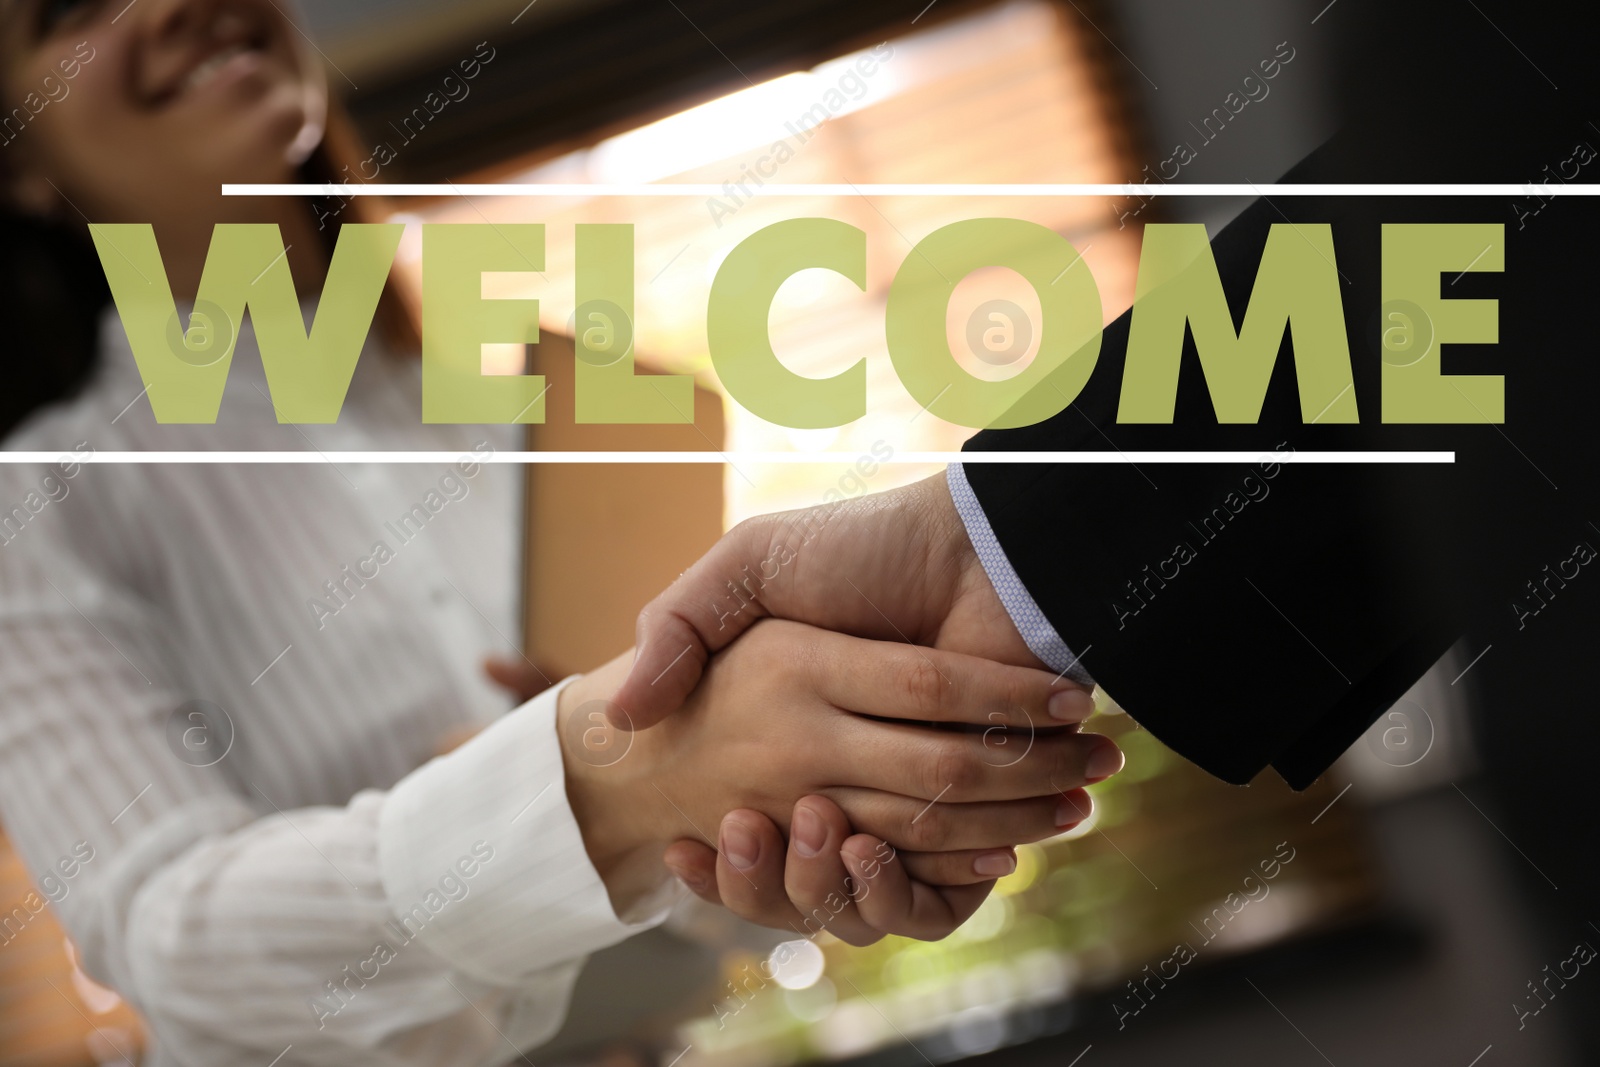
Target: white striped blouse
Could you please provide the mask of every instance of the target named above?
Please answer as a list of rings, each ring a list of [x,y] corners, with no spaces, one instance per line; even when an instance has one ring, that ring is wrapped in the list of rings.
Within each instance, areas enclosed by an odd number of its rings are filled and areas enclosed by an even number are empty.
[[[217,425],[156,425],[119,321],[106,316],[100,366],[84,394],[38,414],[3,443],[7,450],[60,450],[62,464],[0,467],[0,819],[38,879],[45,879],[87,972],[133,1001],[155,1032],[155,1064],[461,1065],[506,1063],[556,1030],[582,957],[637,930],[615,918],[568,809],[553,724],[554,691],[512,712],[479,668],[486,652],[515,652],[520,481],[515,467],[478,462],[487,451],[515,445],[509,429],[423,425],[416,361],[393,358],[369,341],[337,425],[279,426],[250,329],[242,329]],[[448,466],[117,466],[74,463],[87,450],[458,449],[463,459]],[[427,762],[449,731],[494,724],[451,756]],[[0,954],[14,902],[0,900]]]

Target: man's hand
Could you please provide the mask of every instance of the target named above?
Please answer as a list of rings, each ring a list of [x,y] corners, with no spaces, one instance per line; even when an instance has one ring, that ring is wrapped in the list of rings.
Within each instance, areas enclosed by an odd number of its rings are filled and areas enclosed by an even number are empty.
[[[858,636],[950,649],[1019,666],[1042,666],[1022,641],[977,559],[942,474],[903,488],[850,501],[755,518],[740,524],[639,614],[634,667],[614,699],[632,722],[614,721],[618,727],[644,729],[676,710],[694,689],[709,658],[759,619],[770,615]]]
[[[709,659],[764,616],[787,618],[842,632],[968,653],[1019,666],[1042,666],[1020,637],[979,562],[941,474],[905,488],[857,500],[749,520],[736,528],[642,612],[637,625],[638,655],[614,700],[633,728],[649,727],[675,711],[697,685]],[[725,817],[715,850],[698,840],[679,840],[664,857],[675,874],[704,898],[762,925],[813,933],[818,921],[851,944],[867,944],[888,933],[927,938],[943,937],[966,919],[1015,860],[1008,848],[934,853],[894,851],[879,837],[853,832],[848,816],[824,796],[810,796],[797,803],[795,827],[786,845],[781,823],[758,811],[733,811]],[[825,845],[815,853],[800,840],[806,808],[825,829]],[[1055,782],[1059,798],[1089,808],[1087,795]],[[736,854],[753,863],[746,869],[732,861]],[[883,849],[896,856],[893,863],[882,862]]]

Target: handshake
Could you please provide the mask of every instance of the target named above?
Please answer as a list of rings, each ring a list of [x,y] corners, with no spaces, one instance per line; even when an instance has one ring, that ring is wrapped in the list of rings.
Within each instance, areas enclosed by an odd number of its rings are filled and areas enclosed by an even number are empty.
[[[1016,864],[1014,846],[1056,835],[1087,818],[1092,805],[1083,788],[1120,770],[1123,756],[1109,739],[1077,730],[1094,708],[1086,687],[1042,667],[1019,635],[976,556],[943,476],[876,496],[750,520],[738,526],[639,614],[636,649],[570,684],[559,696],[558,715],[569,802],[617,914],[625,915],[673,873],[700,896],[754,922],[811,936],[823,928],[851,944],[869,944],[887,933],[937,940],[958,927]]]

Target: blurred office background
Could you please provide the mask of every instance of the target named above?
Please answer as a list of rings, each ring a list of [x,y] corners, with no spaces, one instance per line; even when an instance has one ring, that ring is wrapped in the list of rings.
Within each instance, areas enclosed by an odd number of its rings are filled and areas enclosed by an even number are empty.
[[[957,448],[968,432],[927,414],[897,381],[883,349],[883,305],[891,277],[914,243],[946,222],[989,214],[1034,219],[1069,238],[1094,276],[1108,322],[1130,304],[1141,226],[1150,220],[1225,223],[1241,202],[1184,198],[932,199],[850,196],[798,200],[734,195],[746,182],[1112,182],[1273,181],[1333,130],[1341,49],[1336,18],[1318,0],[1238,0],[1192,5],[1143,0],[804,0],[778,5],[709,0],[506,0],[334,0],[308,5],[307,23],[375,165],[354,181],[729,182],[723,199],[455,198],[393,200],[396,219],[547,223],[547,258],[539,276],[497,281],[499,295],[537,297],[552,335],[572,330],[572,224],[609,221],[635,224],[635,355],[643,368],[695,374],[712,408],[683,447],[875,453]],[[651,1067],[768,1067],[807,1062],[913,1065],[982,1057],[991,1064],[1579,1063],[1567,1034],[1582,1006],[1558,974],[1599,931],[1543,921],[1565,866],[1588,857],[1525,853],[1480,777],[1469,725],[1471,647],[1441,662],[1316,788],[1297,796],[1269,777],[1238,790],[1190,769],[1105,700],[1092,728],[1116,734],[1130,757],[1126,773],[1097,788],[1094,819],[1059,839],[1022,849],[1020,867],[966,926],[940,945],[891,939],[867,949],[740,927],[708,909],[686,908],[670,928],[596,957],[581,984],[570,1025],[533,1062]],[[705,297],[723,255],[763,225],[804,214],[839,218],[868,231],[867,291],[820,270],[787,282],[771,312],[774,347],[795,371],[823,376],[868,358],[869,416],[839,430],[788,432],[723,401],[705,350]],[[655,556],[668,575],[707,533],[755,513],[893,487],[928,470],[832,462],[801,466],[731,466],[713,477],[655,469],[635,489],[671,492],[679,510],[640,523],[625,480],[600,491],[542,470],[529,480],[533,506],[586,516],[619,556]],[[74,970],[57,929],[37,921],[0,951],[0,1065],[120,1063],[138,1041],[133,1014]],[[650,575],[608,579],[558,551],[559,531],[536,531],[555,567],[529,569],[529,632],[533,646],[574,668],[629,642],[628,609],[650,595]],[[1002,378],[1029,365],[1038,337],[1008,316],[1038,316],[1038,299],[1019,275],[997,267],[961,282],[946,317],[953,353],[972,373]],[[552,625],[578,587],[608,604],[587,629]],[[487,350],[486,369],[509,374],[540,366],[538,351]],[[403,244],[400,269],[416,282],[421,234]],[[0,867],[5,901],[26,894],[24,873]],[[584,447],[642,447],[590,435]],[[1226,684],[1213,712],[1226,730]]]

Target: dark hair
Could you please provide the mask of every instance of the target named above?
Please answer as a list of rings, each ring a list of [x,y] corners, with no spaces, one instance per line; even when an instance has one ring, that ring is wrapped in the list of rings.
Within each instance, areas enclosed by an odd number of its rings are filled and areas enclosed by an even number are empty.
[[[99,326],[110,295],[101,263],[84,224],[77,220],[49,219],[26,213],[0,196],[0,329],[6,338],[0,346],[0,441],[36,410],[52,402],[70,399],[92,378],[99,361]],[[359,158],[353,127],[341,106],[331,102],[324,140],[299,171],[300,182],[335,184],[347,182],[349,170]],[[410,311],[391,281],[378,311],[377,325],[395,351],[415,351],[418,341]],[[345,222],[368,222],[380,213],[373,198],[352,198],[341,215]],[[0,188],[8,186],[11,175],[4,152],[0,148]],[[339,228],[332,225],[321,229],[330,257]]]
[[[81,230],[58,222],[31,217],[7,205],[0,208],[0,328],[6,335],[0,359],[0,438],[4,438],[27,416],[45,404],[72,396],[92,375],[98,363],[98,328],[101,311],[110,297],[96,252]]]

